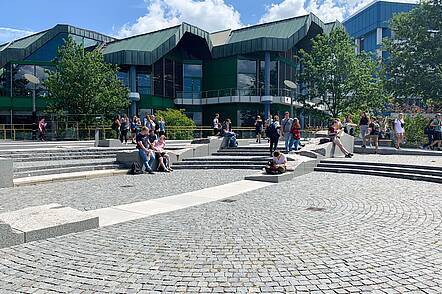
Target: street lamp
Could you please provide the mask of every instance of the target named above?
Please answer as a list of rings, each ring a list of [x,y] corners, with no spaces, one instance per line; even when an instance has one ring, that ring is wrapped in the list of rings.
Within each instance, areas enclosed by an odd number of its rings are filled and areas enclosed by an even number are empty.
[[[35,75],[27,73],[25,75],[24,73],[24,78],[30,83],[33,85],[32,94],[32,122],[33,120],[32,127],[32,139],[35,140],[37,139],[37,124],[36,105],[36,85],[40,84],[40,81]]]
[[[297,84],[290,80],[285,80],[284,83],[286,86],[292,90],[295,90],[296,91],[298,86],[297,85]],[[291,101],[291,114],[293,117],[293,94],[290,95]]]

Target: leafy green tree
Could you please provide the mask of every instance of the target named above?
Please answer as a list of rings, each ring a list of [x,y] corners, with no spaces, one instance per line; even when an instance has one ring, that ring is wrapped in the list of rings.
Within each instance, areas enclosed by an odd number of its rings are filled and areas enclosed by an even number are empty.
[[[163,117],[166,124],[166,131],[168,139],[183,140],[194,139],[194,131],[196,127],[194,121],[192,120],[183,113],[183,110],[171,109],[156,111],[156,117],[158,118]]]
[[[73,115],[73,119],[83,122],[87,122],[99,115],[103,115],[108,119],[117,112],[127,109],[129,104],[128,99],[128,90],[116,77],[118,67],[104,62],[103,56],[101,52],[97,50],[86,52],[81,44],[76,44],[70,36],[65,42],[64,46],[59,49],[55,60],[56,66],[56,71],[52,72],[45,83],[49,93],[48,99],[49,111],[57,113],[66,113]]]
[[[333,117],[337,117],[344,111],[352,112],[356,109],[381,108],[384,100],[383,89],[383,84],[380,76],[382,72],[378,70],[378,63],[365,53],[357,55],[353,44],[349,37],[343,29],[338,28],[333,30],[330,34],[322,34],[317,36],[312,42],[312,49],[308,52],[301,49],[300,58],[304,66],[304,70],[301,76],[301,81],[306,87],[306,93],[303,99],[308,99],[320,105],[325,105]]]
[[[424,101],[433,100],[438,100],[440,105],[442,101],[442,0],[424,0],[412,10],[410,12],[398,14],[392,19],[391,26],[394,38],[385,42],[385,47],[390,54],[389,64],[390,72],[389,87],[396,98],[421,97]]]
[[[413,117],[411,116],[405,116],[405,136],[407,140],[408,144],[409,144],[415,147],[420,146],[427,143],[427,137],[424,133],[424,129],[428,124],[431,118],[424,117],[422,114],[418,114]]]

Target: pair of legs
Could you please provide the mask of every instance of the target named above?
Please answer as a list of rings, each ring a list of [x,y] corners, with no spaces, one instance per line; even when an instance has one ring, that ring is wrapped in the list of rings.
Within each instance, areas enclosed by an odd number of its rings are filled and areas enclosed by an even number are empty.
[[[261,133],[258,129],[256,132],[256,141],[257,143],[261,143]]]
[[[395,146],[398,150],[399,149],[401,144],[403,143],[404,137],[404,133],[397,133],[395,134],[396,140]]]
[[[285,145],[285,151],[287,152],[292,151],[293,142],[294,138],[293,140],[293,134],[291,133],[284,133]]]
[[[138,150],[139,155],[143,162],[145,169],[145,171],[150,172],[152,172],[152,168],[151,167],[153,163],[155,158],[150,150],[147,154],[145,150],[141,149]]]
[[[274,151],[276,151],[278,144],[279,138],[270,138],[270,152],[272,155]]]
[[[162,169],[167,172],[172,171],[172,169],[170,163],[170,159],[169,155],[163,152],[156,152],[155,155],[158,161],[158,170]]]
[[[366,138],[368,129],[368,125],[360,125],[361,136],[363,141],[362,146],[365,147],[366,145]]]
[[[433,135],[433,142],[428,146],[431,148],[435,146],[437,146],[437,148],[440,148],[441,144],[442,134],[441,132],[435,131]]]
[[[294,139],[293,137],[293,139],[290,146],[291,146],[291,150],[293,150],[297,151],[300,145],[300,140],[298,139]]]
[[[267,174],[281,174],[285,172],[286,172],[286,166],[284,165],[266,165],[265,169]]]
[[[345,156],[348,157],[352,155],[348,150],[346,150],[341,141],[339,137],[335,136],[337,137],[333,138],[332,142],[340,149],[342,153],[344,153]]]
[[[125,143],[127,143],[128,137],[128,130],[124,129],[126,130],[122,130],[120,134],[120,142],[123,143],[123,139]]]
[[[369,135],[365,137],[368,139],[369,143],[374,142],[375,148],[375,153],[377,153],[379,145],[379,136],[377,135]]]

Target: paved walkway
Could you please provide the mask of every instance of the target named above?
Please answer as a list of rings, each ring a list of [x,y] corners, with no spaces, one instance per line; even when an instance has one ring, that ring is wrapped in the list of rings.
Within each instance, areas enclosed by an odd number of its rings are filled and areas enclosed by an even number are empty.
[[[419,165],[440,166],[442,169],[442,156],[418,156],[396,155],[379,155],[371,154],[373,155],[363,154],[354,154],[354,157],[350,159],[340,158],[335,159],[338,160],[354,161],[377,162],[393,163],[404,164]]]
[[[289,181],[236,196],[228,203],[218,201],[116,225],[0,250],[0,289],[6,293],[16,292],[31,293],[35,291],[77,293],[173,293],[177,292],[226,293],[442,293],[442,199],[439,194],[441,185],[396,179],[320,173],[314,173]],[[107,188],[120,196],[125,195],[115,188],[122,182],[117,181],[116,185]],[[94,184],[90,184],[89,199],[94,197]],[[99,194],[95,202],[105,201]],[[198,178],[186,174],[187,180]],[[81,191],[79,184],[71,188]],[[214,180],[213,174],[205,180]],[[56,186],[46,189],[51,192]],[[81,199],[85,194],[77,193]],[[11,196],[1,202],[10,201]],[[97,184],[98,191],[104,191]]]

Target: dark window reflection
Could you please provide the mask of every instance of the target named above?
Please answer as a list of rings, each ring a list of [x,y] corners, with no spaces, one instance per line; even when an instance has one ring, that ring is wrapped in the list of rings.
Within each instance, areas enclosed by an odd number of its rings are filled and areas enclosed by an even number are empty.
[[[168,97],[173,98],[175,97],[174,84],[174,68],[173,61],[166,59],[165,60],[165,77],[164,75],[165,81],[165,96]]]
[[[163,72],[163,59],[158,60],[160,61],[155,62],[154,67],[154,78],[153,76],[154,82],[154,95],[158,96],[162,96],[164,95],[163,86],[163,81],[164,77]]]
[[[239,95],[250,95],[254,96],[257,95],[256,91],[257,87],[256,62],[255,60],[238,60],[238,65],[237,86]]]
[[[120,66],[117,75],[117,77],[122,83],[125,87],[129,88],[129,67],[127,66]]]
[[[278,65],[277,61],[271,61],[270,64],[270,95],[278,95]],[[264,81],[265,80],[264,75],[265,61],[261,61],[260,64],[260,75],[259,73],[260,81],[259,80],[261,96],[262,95],[264,95],[264,90],[265,86]]]
[[[192,99],[201,98],[202,70],[202,65],[198,64],[183,64],[183,98]]]
[[[142,95],[148,95],[152,94],[152,86],[151,71],[150,67],[138,67],[137,70],[137,92]]]

